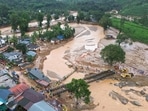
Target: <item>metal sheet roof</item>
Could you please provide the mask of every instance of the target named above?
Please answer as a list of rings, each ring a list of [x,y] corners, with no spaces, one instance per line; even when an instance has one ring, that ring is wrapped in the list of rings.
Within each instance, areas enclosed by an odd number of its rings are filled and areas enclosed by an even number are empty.
[[[38,102],[32,105],[28,111],[56,111],[58,110],[54,109],[54,107],[49,104],[48,103],[44,101],[39,101],[41,102]]]

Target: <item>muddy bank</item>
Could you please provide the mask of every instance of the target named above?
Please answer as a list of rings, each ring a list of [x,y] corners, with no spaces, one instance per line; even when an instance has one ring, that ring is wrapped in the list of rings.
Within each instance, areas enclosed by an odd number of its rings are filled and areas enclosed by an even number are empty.
[[[44,61],[43,68],[43,72],[48,76],[51,78],[47,73],[48,70],[54,72],[61,78],[62,78],[73,71],[75,69],[68,67],[69,62],[73,64],[72,65],[76,63],[73,61],[74,62],[70,61],[73,60],[75,60],[76,56],[77,55],[81,53],[79,52],[82,48],[82,47],[86,48],[87,43],[91,42],[95,45],[88,47],[91,49],[89,50],[94,50],[95,46],[97,46],[98,43],[104,36],[103,28],[95,25],[91,25],[77,24],[70,24],[70,26],[75,28],[76,32],[75,34],[75,38],[71,41],[67,43],[61,47],[52,51],[51,51],[50,55],[46,56],[47,59]],[[70,59],[65,60],[65,58],[67,55],[67,53],[70,54]],[[75,67],[74,65],[73,67]]]

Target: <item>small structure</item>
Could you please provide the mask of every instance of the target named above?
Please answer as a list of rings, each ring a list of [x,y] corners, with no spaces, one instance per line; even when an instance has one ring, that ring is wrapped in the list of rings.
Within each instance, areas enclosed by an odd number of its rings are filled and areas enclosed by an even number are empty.
[[[18,105],[19,105],[23,107],[24,109],[28,110],[33,104],[38,102],[44,100],[44,96],[41,94],[37,92],[32,89],[29,89],[25,90],[25,92],[20,96],[16,99],[17,106]],[[39,110],[34,110],[37,111]]]
[[[6,111],[7,108],[8,110],[6,103],[7,105],[7,103],[10,99],[12,95],[12,93],[7,89],[0,89],[0,111]]]
[[[28,111],[59,111],[57,110],[53,107],[53,106],[48,103],[44,101],[40,101],[36,103],[31,106]]]
[[[7,45],[3,47],[0,47],[0,53],[2,53],[8,49],[8,45]]]
[[[6,43],[6,41],[4,39],[0,38],[0,47],[3,47]]]
[[[39,50],[39,46],[36,44],[30,44],[28,45],[27,46],[28,50],[35,51]]]
[[[56,38],[52,38],[50,42],[52,43],[50,44],[56,44],[60,42],[60,40]]]
[[[34,56],[36,56],[36,52],[32,51],[29,51],[25,54],[28,56],[36,57]]]
[[[19,98],[25,91],[29,89],[29,86],[23,83],[19,84],[9,89],[10,91],[13,95],[11,100],[9,101],[8,102],[7,107],[12,110],[14,110],[17,106],[17,98]],[[15,99],[16,99],[16,100],[15,101]]]
[[[113,39],[117,38],[118,34],[119,34],[119,30],[116,29],[112,27],[109,27],[106,31],[105,33],[106,37],[106,39]]]
[[[9,89],[10,91],[10,93],[11,91],[13,95],[16,96],[20,95],[21,94],[27,90],[28,88],[29,90],[29,86],[26,84],[22,83],[20,84],[19,84]]]
[[[62,107],[63,109],[62,104],[62,103],[56,99],[53,98],[53,99],[46,101],[54,107],[55,110],[56,108],[56,111],[62,111]]]
[[[12,52],[7,52],[3,53],[3,56],[11,62],[14,61],[14,62],[17,61],[22,61],[23,57],[22,59],[22,53],[20,52],[14,51]]]
[[[2,70],[0,70],[0,84],[1,82],[0,86],[5,88],[9,88],[15,86],[16,84],[14,80],[8,75],[8,71],[4,69]]]
[[[64,36],[63,35],[59,35],[58,34],[57,39],[61,41],[64,40]]]
[[[49,85],[50,81],[50,79],[43,74],[40,70],[36,68],[32,68],[31,70],[28,70],[29,77],[36,81],[37,83],[43,86],[47,87]]]
[[[31,42],[30,38],[24,38],[26,39],[21,39],[20,38],[19,43],[27,45],[29,45]]]
[[[6,104],[9,98],[12,94],[8,89],[0,89],[0,105],[5,104]]]

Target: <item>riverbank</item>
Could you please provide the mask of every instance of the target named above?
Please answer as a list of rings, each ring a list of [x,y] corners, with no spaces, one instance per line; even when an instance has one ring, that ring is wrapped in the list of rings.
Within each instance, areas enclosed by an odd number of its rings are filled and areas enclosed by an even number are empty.
[[[62,78],[73,71],[73,68],[69,68],[67,64],[71,64],[68,62],[75,59],[76,55],[80,54],[81,53],[80,50],[85,47],[86,51],[89,50],[93,52],[96,48],[97,46],[98,48],[98,43],[101,39],[105,37],[104,32],[102,27],[95,25],[77,24],[68,24],[72,27],[75,28],[75,36],[72,41],[71,41],[67,43],[63,46],[58,48],[55,50],[51,51],[51,53],[47,56],[45,57],[48,58],[44,61],[43,66],[43,70],[44,74],[50,78],[53,78],[47,74],[47,72],[48,70],[56,73],[58,77],[56,78]],[[66,56],[68,52],[69,53],[68,57],[70,57],[69,61],[68,61],[65,58],[65,54]],[[84,51],[83,49],[82,51]],[[75,64],[74,62],[73,64]]]

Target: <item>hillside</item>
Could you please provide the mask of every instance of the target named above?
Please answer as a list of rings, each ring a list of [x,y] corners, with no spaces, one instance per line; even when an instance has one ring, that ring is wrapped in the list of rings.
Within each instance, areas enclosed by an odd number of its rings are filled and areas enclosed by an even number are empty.
[[[120,3],[121,9],[120,13],[124,15],[130,15],[139,16],[148,15],[148,1],[146,0],[116,0],[116,1],[119,5]]]
[[[143,15],[148,14],[148,1],[146,0],[105,0],[107,1],[101,0],[29,0],[29,3],[28,0],[12,0],[14,1],[6,0],[0,0],[0,5],[3,4],[10,8],[10,9],[17,10],[36,10],[41,9],[45,11],[52,10],[58,10],[56,9],[62,10],[69,9],[78,10],[82,10],[86,11],[91,10],[95,10],[108,11],[112,9],[114,9],[121,10],[121,14],[128,15],[134,15],[139,16]]]
[[[0,0],[0,26],[6,25],[10,24],[10,18],[9,18],[12,13],[19,13],[24,11],[28,13],[29,14],[31,19],[34,19],[37,12],[40,10],[45,14],[50,13],[54,13],[58,15],[62,14],[63,13],[66,15],[69,10],[76,10],[80,12],[84,12],[84,13],[87,17],[87,19],[89,15],[93,15],[97,22],[105,12],[115,9],[120,11],[118,12],[123,15],[127,15],[138,16],[142,17],[145,16],[144,19],[146,18],[147,20],[148,10],[148,1],[146,0],[105,0],[107,1],[101,0],[29,0],[29,3],[28,0],[12,0],[14,1],[8,0]],[[141,21],[142,24],[145,24],[145,22]]]

